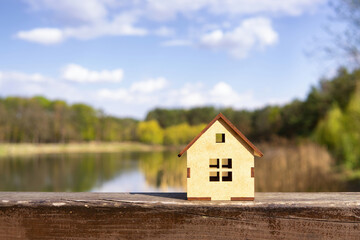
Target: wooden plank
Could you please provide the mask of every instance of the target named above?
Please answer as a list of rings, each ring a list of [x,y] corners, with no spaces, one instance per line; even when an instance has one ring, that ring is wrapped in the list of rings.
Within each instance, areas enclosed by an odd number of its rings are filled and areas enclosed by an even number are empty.
[[[255,176],[254,167],[251,167],[251,177],[254,178]]]
[[[183,239],[187,238],[198,239],[360,239],[360,193],[256,193],[255,200],[251,202],[223,201],[186,201],[186,193],[57,193],[1,192],[0,197],[0,239],[130,239]]]

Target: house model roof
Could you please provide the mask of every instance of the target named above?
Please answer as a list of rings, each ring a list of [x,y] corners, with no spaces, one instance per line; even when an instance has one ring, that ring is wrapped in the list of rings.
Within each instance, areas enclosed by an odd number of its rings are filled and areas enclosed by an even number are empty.
[[[218,120],[221,119],[241,138],[254,152],[253,155],[255,156],[262,157],[263,155],[263,153],[250,142],[245,136],[245,135],[240,132],[222,113],[219,113],[200,133],[200,134],[195,137],[178,155],[178,157],[181,157],[206,131]]]

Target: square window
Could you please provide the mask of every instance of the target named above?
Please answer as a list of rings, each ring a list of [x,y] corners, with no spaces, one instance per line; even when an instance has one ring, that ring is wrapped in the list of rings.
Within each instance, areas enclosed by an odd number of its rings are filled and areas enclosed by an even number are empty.
[[[218,171],[217,172],[211,171],[210,174],[210,180],[211,182],[215,181],[219,182],[217,181],[220,181],[220,175]]]
[[[223,133],[217,133],[216,136],[216,143],[225,143],[225,134]]]
[[[209,178],[210,182],[231,182],[232,180],[232,159],[230,158],[222,158],[221,161],[221,166],[220,163],[220,159],[218,158],[210,158],[209,161]],[[221,174],[221,179],[220,177]]]
[[[225,158],[227,159],[222,159],[222,168],[226,168],[231,169],[232,167],[232,159],[230,158]]]
[[[222,181],[232,181],[232,172],[228,171],[223,171],[222,174]]]

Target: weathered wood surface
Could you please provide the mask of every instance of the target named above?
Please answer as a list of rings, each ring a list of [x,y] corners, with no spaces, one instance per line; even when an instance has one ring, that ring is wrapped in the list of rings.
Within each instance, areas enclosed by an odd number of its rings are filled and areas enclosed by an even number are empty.
[[[1,192],[0,197],[0,239],[173,239],[360,239],[360,193],[257,193],[253,202],[210,201],[212,202],[186,201],[186,193],[43,193]]]

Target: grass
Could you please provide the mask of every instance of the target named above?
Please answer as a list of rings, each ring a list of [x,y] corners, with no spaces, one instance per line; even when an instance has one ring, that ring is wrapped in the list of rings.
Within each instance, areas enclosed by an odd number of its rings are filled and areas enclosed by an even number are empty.
[[[141,143],[133,142],[90,142],[88,143],[77,143],[55,144],[41,144],[21,143],[17,144],[9,143],[0,144],[0,157],[9,156],[14,156],[36,154],[63,153],[69,153],[92,152],[108,152],[131,151],[163,151],[169,148],[159,145],[150,145]]]

